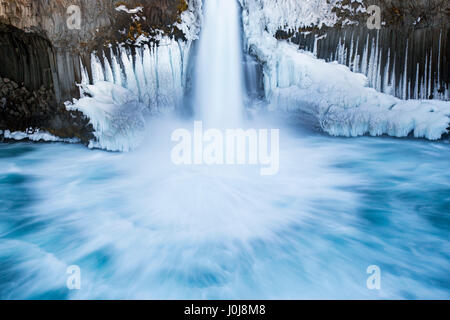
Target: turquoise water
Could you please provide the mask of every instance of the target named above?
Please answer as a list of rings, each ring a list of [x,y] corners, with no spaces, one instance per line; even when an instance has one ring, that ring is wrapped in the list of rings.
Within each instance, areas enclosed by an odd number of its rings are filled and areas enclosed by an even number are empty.
[[[404,139],[376,138],[339,139],[289,128],[281,130],[280,173],[272,177],[260,177],[258,167],[176,167],[170,163],[170,125],[159,124],[149,134],[148,144],[135,152],[126,154],[89,150],[81,145],[30,143],[0,143],[0,299],[111,299],[115,298],[144,299],[186,298],[247,299],[381,299],[450,298],[450,143]],[[367,267],[375,264],[381,268],[381,290],[369,290],[366,285]],[[81,270],[81,290],[68,290],[66,268],[77,264]]]

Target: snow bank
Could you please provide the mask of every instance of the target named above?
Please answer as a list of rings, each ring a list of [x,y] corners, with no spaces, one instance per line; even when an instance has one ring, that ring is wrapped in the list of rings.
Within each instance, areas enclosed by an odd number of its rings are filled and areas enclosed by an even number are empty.
[[[132,91],[109,82],[102,82],[98,81],[95,85],[84,85],[82,88],[84,97],[71,103],[66,102],[66,108],[69,110],[77,110],[83,112],[89,119],[95,131],[94,133],[96,140],[90,142],[89,147],[105,149],[111,151],[129,151],[137,147],[143,141],[146,128],[145,118],[144,118],[147,108]]]
[[[248,51],[256,56],[263,63],[265,94],[272,109],[301,110],[315,116],[324,131],[332,135],[347,136],[356,136],[368,134],[375,136],[386,134],[402,138],[412,132],[414,136],[435,140],[439,139],[446,133],[450,120],[450,103],[436,100],[401,100],[367,87],[368,81],[364,75],[352,72],[345,66],[317,59],[312,54],[300,51],[295,44],[276,40],[266,23],[274,20],[277,14],[266,8],[266,0],[242,0],[243,8],[243,21]],[[305,11],[310,4],[311,17],[320,17],[320,11],[315,11],[312,5],[322,1],[306,1],[298,5]],[[284,0],[275,2],[285,2],[293,5],[293,1]],[[285,18],[282,23],[290,20]]]

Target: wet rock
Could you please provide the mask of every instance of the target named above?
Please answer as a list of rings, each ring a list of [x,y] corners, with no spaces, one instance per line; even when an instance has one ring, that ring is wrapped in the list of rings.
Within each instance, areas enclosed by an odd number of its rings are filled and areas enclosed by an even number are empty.
[[[86,143],[93,138],[93,129],[89,124],[89,120],[83,114],[70,112],[66,110],[64,105],[57,103],[52,90],[43,86],[36,90],[31,90],[8,81],[2,85],[2,90],[0,93],[0,130],[25,131],[29,128],[39,129],[53,134],[62,138],[79,138],[82,142]]]

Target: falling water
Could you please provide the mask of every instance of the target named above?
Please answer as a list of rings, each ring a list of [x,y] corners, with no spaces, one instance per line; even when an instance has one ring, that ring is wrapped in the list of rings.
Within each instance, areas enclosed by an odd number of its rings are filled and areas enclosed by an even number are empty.
[[[227,0],[206,0],[204,11],[204,26],[201,34],[197,64],[195,88],[195,115],[209,126],[216,127],[236,127],[242,119],[243,109],[243,95],[242,54],[242,46],[241,42],[238,5],[237,1]]]

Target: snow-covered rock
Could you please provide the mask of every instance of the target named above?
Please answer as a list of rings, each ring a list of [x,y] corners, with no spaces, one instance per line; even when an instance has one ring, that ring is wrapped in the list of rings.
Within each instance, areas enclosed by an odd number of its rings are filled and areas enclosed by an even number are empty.
[[[176,25],[184,34],[188,42],[198,39],[201,28],[202,20],[202,0],[189,0],[188,3],[188,9],[181,13],[181,22],[176,24]]]
[[[362,0],[351,0],[349,1],[337,0],[248,0],[240,0],[244,10],[250,11],[254,16],[258,16],[266,31],[273,35],[279,30],[290,31],[296,31],[300,28],[316,26],[321,29],[324,25],[329,27],[335,25],[339,20],[334,9],[338,8],[347,9],[354,11],[362,12],[366,11]],[[349,5],[348,2],[357,4],[356,9]]]

